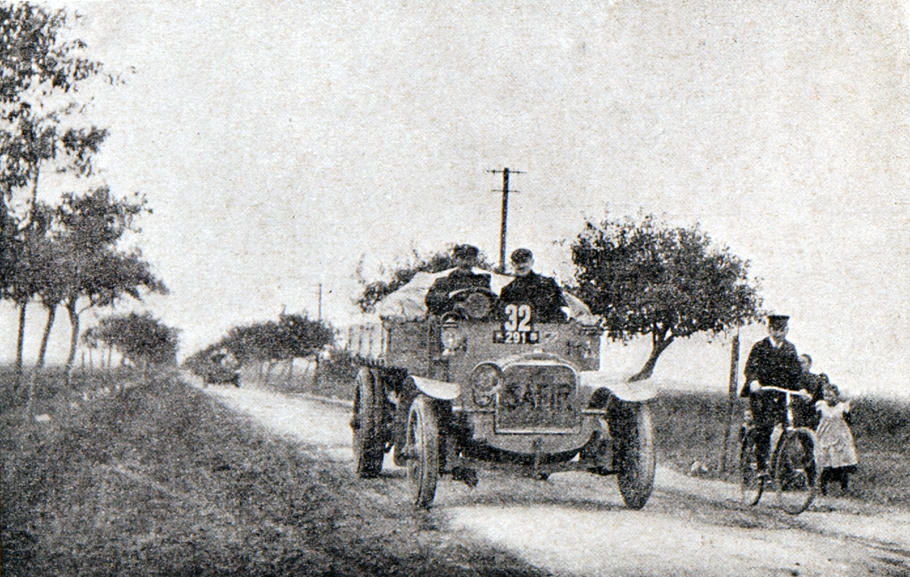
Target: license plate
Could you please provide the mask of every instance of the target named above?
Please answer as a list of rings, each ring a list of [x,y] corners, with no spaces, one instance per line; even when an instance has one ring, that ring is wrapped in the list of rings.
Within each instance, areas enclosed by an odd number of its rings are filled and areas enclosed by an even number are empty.
[[[536,331],[529,331],[525,332],[519,331],[493,331],[493,343],[500,344],[537,344],[539,341],[539,333]]]
[[[571,371],[548,372],[540,367],[522,367],[506,377],[502,387],[497,395],[496,418],[496,432],[549,432],[556,433],[572,430],[579,420],[575,407],[576,389]]]

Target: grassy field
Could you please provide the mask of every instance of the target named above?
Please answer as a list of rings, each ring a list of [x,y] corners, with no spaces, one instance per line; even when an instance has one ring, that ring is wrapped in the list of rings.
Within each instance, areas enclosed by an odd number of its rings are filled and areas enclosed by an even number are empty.
[[[269,436],[171,375],[99,398],[53,416],[50,422],[25,425],[20,409],[0,412],[2,464],[2,575],[6,576],[88,575],[249,575],[476,575],[475,567],[490,575],[540,575],[538,571],[503,552],[464,543],[435,529],[432,515],[399,505],[406,500],[403,484],[355,479],[348,466],[320,460],[305,447]]]
[[[857,473],[852,476],[848,495],[865,501],[888,505],[910,506],[910,403],[867,397],[853,399],[852,426],[860,462]],[[661,395],[655,407],[654,422],[660,425],[656,427],[656,434],[659,462],[679,470],[688,471],[694,461],[703,464],[707,470],[706,476],[733,478],[732,473],[724,474],[721,470],[727,401],[724,395],[706,393],[668,392]],[[736,456],[732,452],[728,456],[728,470],[735,468]],[[736,410],[737,419],[741,414],[741,409]]]

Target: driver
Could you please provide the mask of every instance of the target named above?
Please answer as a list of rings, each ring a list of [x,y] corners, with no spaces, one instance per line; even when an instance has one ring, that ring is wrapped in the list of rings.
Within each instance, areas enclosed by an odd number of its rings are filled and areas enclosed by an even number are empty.
[[[470,288],[479,288],[490,292],[491,275],[484,273],[474,273],[472,269],[476,265],[479,253],[477,247],[470,245],[463,244],[455,246],[452,250],[452,256],[457,268],[448,275],[436,279],[425,297],[425,303],[429,312],[436,315],[440,315],[452,310],[454,304],[452,300],[452,292]]]
[[[565,311],[568,307],[564,296],[560,288],[553,278],[542,276],[532,270],[534,262],[532,252],[526,248],[520,248],[512,252],[510,259],[516,278],[501,290],[499,299],[500,305],[528,303],[531,307],[533,321],[542,323],[555,322],[564,322],[568,319]]]

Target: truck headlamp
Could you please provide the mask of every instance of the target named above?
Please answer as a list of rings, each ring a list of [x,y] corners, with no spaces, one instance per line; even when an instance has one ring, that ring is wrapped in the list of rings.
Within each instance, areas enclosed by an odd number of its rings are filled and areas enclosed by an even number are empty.
[[[443,357],[451,356],[464,349],[466,342],[466,337],[457,321],[451,318],[444,321],[441,328],[440,335],[441,342],[443,349]]]
[[[474,368],[470,377],[470,381],[474,403],[478,406],[484,407],[492,403],[502,381],[502,371],[495,363],[481,363]]]

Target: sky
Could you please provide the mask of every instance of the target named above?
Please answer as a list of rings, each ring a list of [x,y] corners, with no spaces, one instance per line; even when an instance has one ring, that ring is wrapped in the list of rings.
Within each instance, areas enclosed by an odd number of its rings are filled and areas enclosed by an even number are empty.
[[[88,43],[88,53],[125,75],[124,86],[92,89],[91,117],[111,132],[96,162],[100,177],[118,194],[145,193],[153,209],[135,240],[172,292],[141,304],[181,333],[183,356],[219,339],[231,326],[276,318],[282,309],[317,316],[320,284],[323,317],[340,326],[356,321],[357,269],[372,281],[415,249],[424,253],[468,241],[498,260],[501,177],[490,169],[522,170],[511,179],[507,248],[531,247],[540,272],[567,280],[573,274],[568,246],[587,219],[653,213],[672,225],[699,225],[717,243],[749,261],[769,309],[792,315],[790,339],[846,390],[910,396],[904,377],[910,369],[910,155],[907,4],[883,1],[717,2],[446,2],[205,2],[161,1],[83,2],[55,2],[82,14],[75,32]],[[708,344],[701,338],[672,345],[657,365],[655,378],[725,388],[729,369],[728,334]],[[648,338],[626,347],[609,347],[610,363],[632,372],[645,361]],[[15,316],[6,304],[0,311],[4,337],[0,357],[14,354]],[[50,356],[64,357],[67,343],[65,314],[52,336]],[[26,351],[37,350],[43,313],[32,307]],[[744,350],[764,334],[760,326],[743,330]],[[51,200],[61,192],[51,184],[40,193]]]

